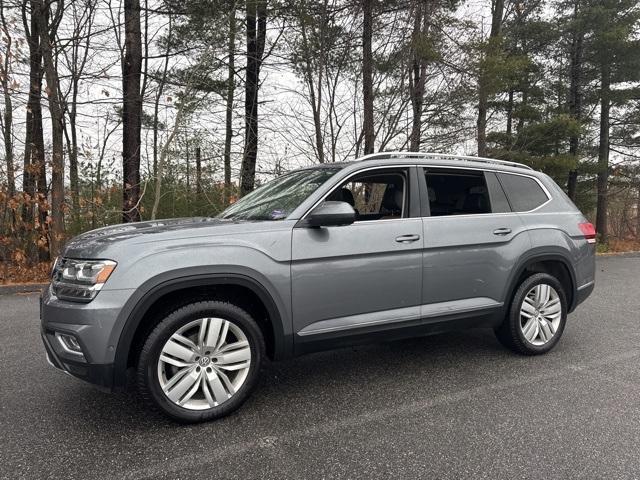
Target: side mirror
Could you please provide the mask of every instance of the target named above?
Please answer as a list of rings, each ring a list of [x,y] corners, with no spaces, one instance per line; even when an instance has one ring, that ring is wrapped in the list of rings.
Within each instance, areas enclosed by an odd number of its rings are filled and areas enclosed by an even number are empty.
[[[349,225],[355,222],[356,214],[352,206],[346,202],[340,201],[325,201],[313,210],[306,219],[304,225],[308,227],[338,226]]]

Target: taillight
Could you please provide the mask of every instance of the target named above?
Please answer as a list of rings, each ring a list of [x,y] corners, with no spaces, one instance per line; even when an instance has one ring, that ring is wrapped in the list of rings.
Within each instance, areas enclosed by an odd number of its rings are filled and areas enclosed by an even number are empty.
[[[580,229],[588,243],[592,244],[596,244],[596,231],[594,225],[588,222],[578,224],[579,229]]]

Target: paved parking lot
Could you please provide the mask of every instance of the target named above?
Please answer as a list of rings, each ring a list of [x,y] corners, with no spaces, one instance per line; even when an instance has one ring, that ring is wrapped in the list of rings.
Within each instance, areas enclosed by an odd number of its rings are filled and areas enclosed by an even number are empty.
[[[640,478],[640,257],[612,257],[599,259],[595,294],[571,316],[562,341],[550,355],[534,358],[517,357],[500,347],[491,332],[482,330],[320,353],[266,367],[256,393],[238,413],[221,421],[197,426],[180,426],[143,410],[132,396],[125,394],[104,394],[47,366],[39,337],[37,295],[0,296],[0,478],[18,478],[183,478],[480,478],[539,479],[566,478],[621,479]]]

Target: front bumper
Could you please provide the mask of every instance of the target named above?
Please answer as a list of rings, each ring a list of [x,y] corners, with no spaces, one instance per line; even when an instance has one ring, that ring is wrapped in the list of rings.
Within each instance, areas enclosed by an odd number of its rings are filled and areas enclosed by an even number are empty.
[[[114,374],[115,352],[120,333],[119,315],[131,292],[127,290],[102,291],[91,303],[78,303],[60,300],[47,287],[41,296],[40,303],[41,334],[49,362],[55,367],[73,376],[91,383],[103,389],[112,390],[114,386]],[[80,346],[83,353],[74,353],[67,348],[56,334],[73,336]]]
[[[99,388],[104,390],[111,391],[113,384],[113,364],[88,364],[85,359],[75,358],[69,358],[70,354],[65,354],[58,345],[58,342],[53,332],[42,331],[41,334],[46,351],[47,361],[54,367],[70,375],[93,384]]]

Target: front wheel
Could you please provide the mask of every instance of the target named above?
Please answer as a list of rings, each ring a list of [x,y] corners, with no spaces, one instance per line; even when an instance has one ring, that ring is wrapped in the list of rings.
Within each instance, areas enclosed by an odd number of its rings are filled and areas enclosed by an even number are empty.
[[[566,295],[561,283],[554,277],[545,273],[536,273],[526,278],[519,286],[514,295],[508,315],[502,324],[495,332],[498,339],[502,344],[518,353],[529,355],[534,355],[546,353],[556,345],[562,334],[565,326],[567,314],[567,306]]]
[[[234,305],[217,301],[202,301],[187,305],[173,312],[160,322],[147,338],[140,354],[137,374],[139,390],[146,403],[157,408],[170,417],[180,422],[191,423],[210,420],[222,417],[237,409],[246,399],[256,383],[264,351],[264,339],[260,329],[252,318],[245,311]]]

